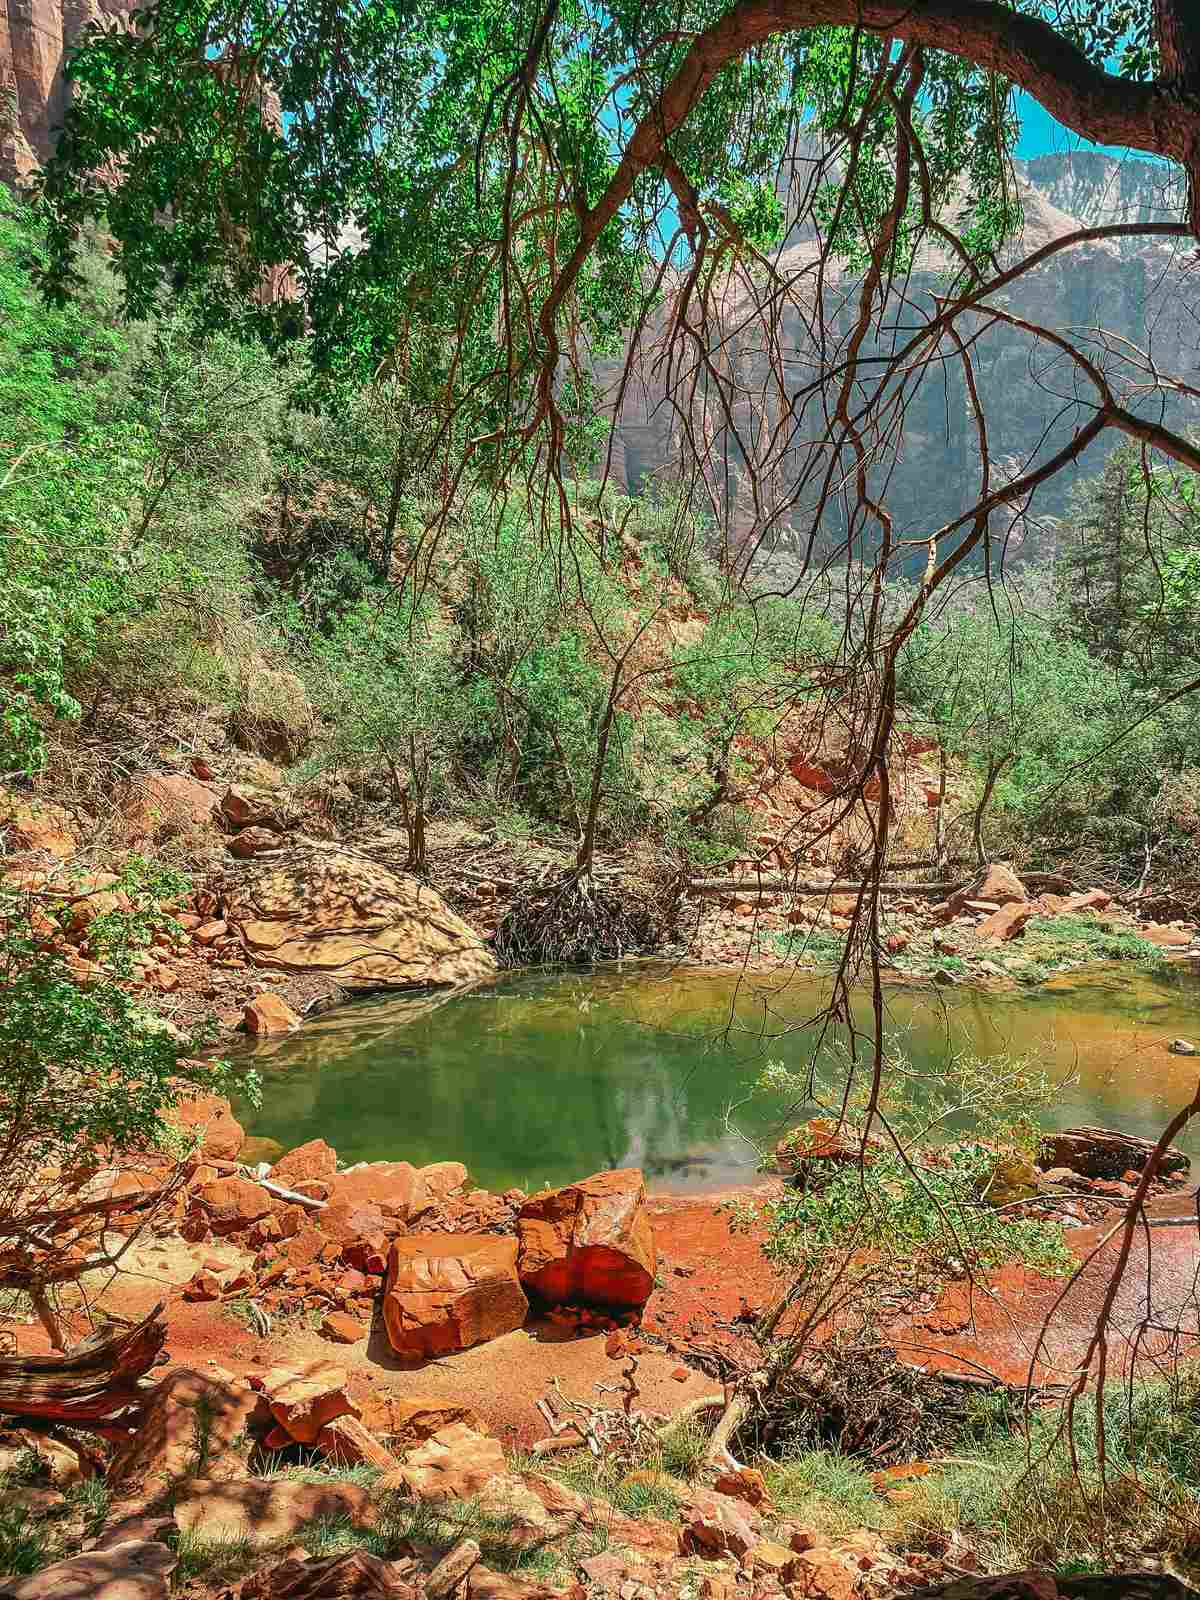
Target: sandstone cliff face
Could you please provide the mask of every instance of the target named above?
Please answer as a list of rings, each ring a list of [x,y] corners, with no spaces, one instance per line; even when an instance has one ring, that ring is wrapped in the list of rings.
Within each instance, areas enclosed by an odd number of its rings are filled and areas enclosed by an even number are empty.
[[[0,0],[0,182],[21,183],[50,153],[66,107],[66,88],[62,68],[67,51],[87,23],[118,20],[132,10],[139,0]]]
[[[650,372],[643,384],[630,384],[615,422],[611,472],[619,488],[635,490],[653,473],[677,477],[685,427],[708,451],[711,505],[739,542],[767,534],[763,548],[804,548],[817,497],[795,492],[806,440],[824,432],[819,399],[804,416],[786,412],[815,371],[814,295],[802,287],[771,331],[782,383],[772,382],[765,327],[745,296],[727,295],[710,348],[738,391],[728,412],[703,382],[684,385],[686,423]],[[1069,330],[1135,408],[1177,427],[1200,426],[1200,407],[1184,397],[1126,390],[1139,377],[1122,339],[1150,355],[1164,373],[1200,381],[1200,284],[1192,240],[1139,237],[1093,241],[1067,249],[1016,282],[998,302],[1021,317],[1053,330]],[[977,381],[988,418],[993,482],[1016,476],[1063,446],[1091,414],[1094,392],[1066,356],[1010,325],[979,319],[971,329]],[[970,508],[980,484],[977,435],[959,367],[931,369],[910,396],[898,453],[878,463],[874,492],[884,487],[898,535],[917,541]],[[1019,257],[1084,226],[1177,217],[1166,167],[1147,161],[1071,151],[1020,165],[1026,224],[1013,253]],[[1010,555],[1044,553],[1054,544],[1056,520],[1067,510],[1074,482],[1096,473],[1117,437],[1109,434],[1043,488],[1018,522],[998,511],[991,529]],[[835,275],[827,279],[822,312],[835,340],[854,316],[855,285]],[[944,264],[930,251],[907,285],[909,304],[927,308],[945,289]],[[784,277],[801,285],[817,251],[813,240],[793,234],[777,258]],[[754,503],[746,442],[775,441],[775,472]],[[836,503],[823,512],[817,548],[837,549],[847,531]],[[871,354],[887,350],[894,332],[917,320],[900,305],[875,331]],[[609,364],[603,374],[615,396],[618,367]],[[833,480],[854,469],[848,451]],[[791,429],[791,449],[782,452],[778,443]],[[692,354],[682,364],[685,377],[696,364]]]

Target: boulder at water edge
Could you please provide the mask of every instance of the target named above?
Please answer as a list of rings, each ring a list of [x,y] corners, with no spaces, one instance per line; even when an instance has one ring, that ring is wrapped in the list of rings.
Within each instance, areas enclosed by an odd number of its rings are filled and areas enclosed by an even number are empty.
[[[222,914],[255,966],[296,973],[327,974],[348,988],[405,988],[454,985],[489,976],[496,970],[495,960],[472,929],[447,907],[439,895],[412,877],[392,871],[349,849],[308,844],[262,858],[226,875],[222,890]]]
[[[653,1233],[646,1207],[644,1179],[640,1169],[621,1169],[603,1172],[563,1188],[529,1198],[518,1215],[518,1270],[522,1285],[544,1303],[555,1304],[576,1301],[599,1306],[629,1308],[643,1305],[653,1289],[657,1262]]]
[[[413,1361],[460,1351],[522,1326],[529,1306],[516,1273],[516,1240],[492,1235],[414,1234],[392,1240],[383,1303],[383,1317],[390,1342],[396,1353]]]

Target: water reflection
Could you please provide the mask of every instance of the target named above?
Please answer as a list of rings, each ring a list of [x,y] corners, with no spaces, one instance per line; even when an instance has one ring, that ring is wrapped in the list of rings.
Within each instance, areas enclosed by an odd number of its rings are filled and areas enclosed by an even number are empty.
[[[742,1103],[767,1059],[804,1065],[816,1038],[810,1023],[823,1001],[820,981],[793,973],[767,979],[634,966],[511,981],[458,994],[364,1001],[318,1018],[293,1037],[258,1046],[248,1056],[265,1081],[263,1109],[245,1116],[249,1132],[292,1145],[320,1135],[345,1159],[465,1160],[476,1180],[492,1188],[557,1183],[606,1166],[640,1164],[661,1188],[694,1188],[747,1179],[755,1169],[752,1149],[725,1125],[729,1106],[737,1104],[736,1126],[753,1139],[770,1139],[783,1109],[775,1102]],[[1200,1064],[1167,1052],[1172,1036],[1200,1035],[1200,985],[1180,973],[1155,978],[1114,968],[1065,977],[1032,994],[1000,997],[963,989],[889,991],[889,1025],[914,1068],[935,1077],[953,1049],[990,1057],[1035,1054],[1057,1078],[1079,1077],[1062,1088],[1052,1112],[1054,1123],[1104,1122],[1149,1135],[1194,1092]]]

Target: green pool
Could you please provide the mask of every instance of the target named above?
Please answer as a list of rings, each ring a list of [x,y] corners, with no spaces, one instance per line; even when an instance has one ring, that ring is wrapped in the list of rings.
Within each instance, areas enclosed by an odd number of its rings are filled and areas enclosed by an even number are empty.
[[[257,1046],[245,1056],[264,1080],[261,1110],[241,1110],[248,1132],[289,1147],[316,1136],[328,1140],[346,1162],[371,1159],[463,1160],[477,1182],[493,1189],[556,1184],[600,1168],[636,1163],[659,1189],[703,1189],[751,1179],[756,1168],[753,1141],[768,1142],[788,1116],[779,1100],[745,1098],[768,1059],[801,1067],[811,1052],[823,985],[810,974],[752,978],[638,963],[591,971],[520,977],[452,996],[366,1000],[314,1020],[288,1039]],[[1088,1121],[1156,1135],[1168,1113],[1193,1094],[1200,1060],[1171,1055],[1165,1046],[1176,1035],[1200,1040],[1200,983],[1181,972],[1155,977],[1114,967],[1073,974],[1030,994],[991,996],[963,988],[888,990],[889,1023],[911,1065],[934,1076],[952,1049],[988,1056],[1034,1054],[1062,1082],[1050,1115],[1056,1126]]]

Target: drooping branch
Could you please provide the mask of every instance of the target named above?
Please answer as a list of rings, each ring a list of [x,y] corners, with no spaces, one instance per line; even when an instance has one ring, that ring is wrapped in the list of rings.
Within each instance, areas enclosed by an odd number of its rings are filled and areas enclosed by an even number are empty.
[[[847,0],[741,0],[698,35],[650,111],[640,120],[604,193],[580,219],[580,238],[543,305],[538,324],[551,356],[543,375],[540,398],[549,411],[557,347],[555,321],[598,237],[629,198],[641,173],[661,163],[668,142],[721,70],[772,37],[819,26],[853,26],[912,45],[930,46],[962,57],[1017,82],[1061,123],[1090,141],[1125,146],[1178,161],[1194,180],[1200,173],[1200,104],[1174,82],[1141,83],[1107,73],[1050,24],[990,0],[925,0],[906,6]]]

